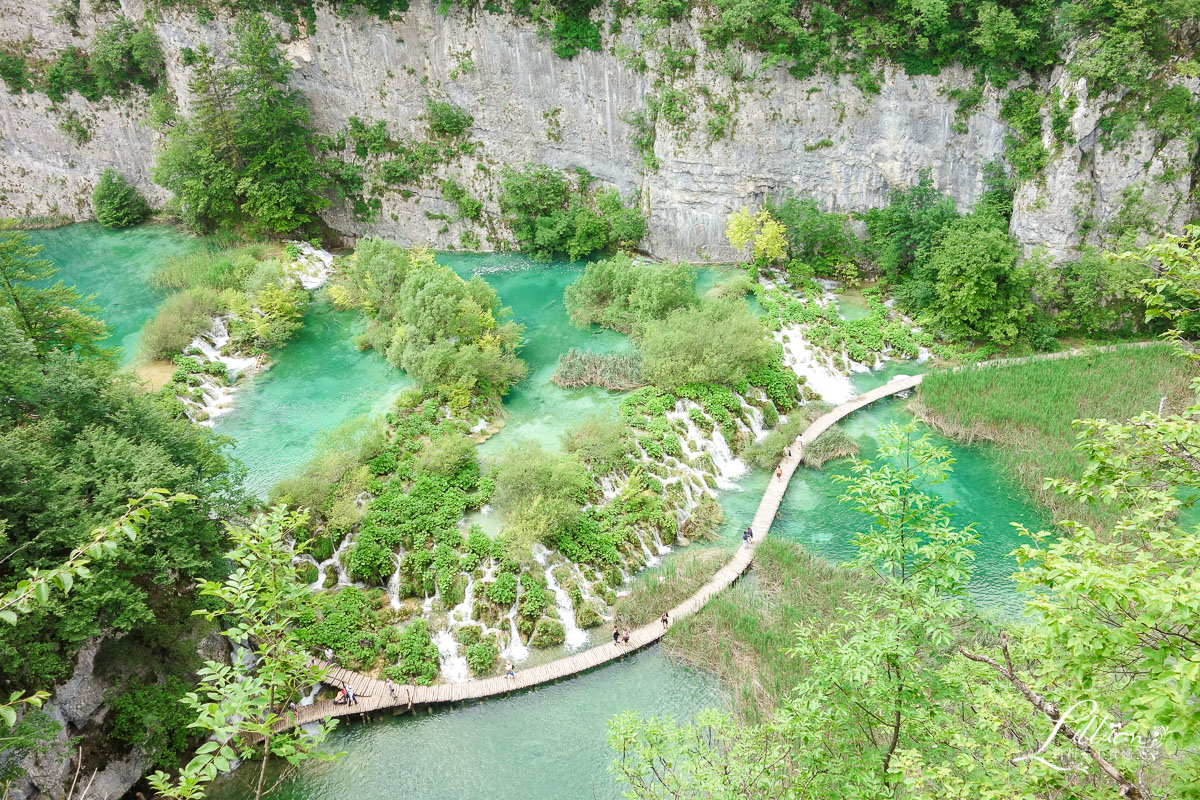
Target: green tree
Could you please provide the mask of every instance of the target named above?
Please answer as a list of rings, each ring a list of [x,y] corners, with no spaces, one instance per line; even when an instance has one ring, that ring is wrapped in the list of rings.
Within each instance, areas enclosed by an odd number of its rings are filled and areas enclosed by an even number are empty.
[[[767,366],[772,362],[773,350],[759,322],[739,298],[703,299],[698,305],[675,310],[662,319],[649,321],[640,328],[639,343],[643,353],[643,373],[647,380],[662,389],[671,390],[691,383],[714,383],[732,387],[742,385],[754,370]]]
[[[1001,345],[1010,345],[1019,338],[1032,312],[1031,293],[1036,280],[1029,266],[1021,262],[1019,247],[1013,239],[990,218],[967,216],[949,223],[936,238],[928,263],[929,269],[938,276],[934,291],[936,300],[932,313],[939,329],[956,338],[988,341]]]
[[[787,246],[784,226],[772,214],[770,210],[764,208],[753,214],[744,207],[729,216],[726,233],[726,238],[734,248],[740,251],[750,248],[752,258],[761,268],[773,265],[784,257]]]
[[[820,276],[844,277],[855,274],[860,245],[855,235],[849,228],[849,215],[822,211],[814,198],[798,197],[789,193],[779,204],[766,204],[772,216],[784,226],[789,274],[814,274]]]
[[[91,315],[98,309],[89,298],[81,298],[73,289],[59,281],[51,285],[45,285],[58,272],[51,262],[40,257],[43,247],[32,243],[27,233],[17,229],[12,221],[0,220],[0,308],[10,309],[17,324],[42,356],[53,350],[66,350],[95,356],[101,352],[99,342],[108,335],[104,324]]]
[[[138,190],[113,168],[106,168],[102,174],[93,192],[93,209],[98,221],[110,228],[123,228],[138,224],[150,214],[150,206]]]
[[[254,796],[257,800],[273,788],[264,785],[268,761],[273,754],[294,765],[312,759],[329,760],[338,756],[321,748],[335,721],[319,721],[307,731],[288,726],[288,703],[296,700],[324,677],[324,669],[313,664],[297,637],[296,627],[310,603],[308,588],[298,582],[292,564],[298,533],[307,524],[307,516],[278,505],[246,526],[228,526],[227,533],[235,548],[227,554],[235,569],[224,581],[205,580],[199,583],[200,593],[215,600],[215,608],[196,612],[210,620],[227,617],[232,624],[222,632],[234,642],[253,650],[255,659],[237,658],[231,665],[210,661],[201,669],[198,691],[185,695],[183,702],[196,714],[193,728],[213,733],[214,739],[201,746],[175,779],[160,770],[149,777],[152,787],[162,796],[172,798],[203,798],[206,785],[220,773],[230,771],[237,760],[262,756]]]
[[[637,325],[652,320],[660,319],[676,309],[692,305],[697,301],[695,289],[695,271],[687,265],[673,264],[635,263],[627,254],[621,253],[609,259],[588,263],[583,275],[568,286],[564,293],[564,304],[573,324],[580,327],[599,324],[627,334],[632,333]]]
[[[889,194],[889,204],[881,209],[874,209],[866,213],[865,220],[869,236],[867,246],[884,277],[895,283],[901,283],[909,277],[915,267],[928,259],[935,237],[947,223],[958,217],[953,201],[935,190],[929,170],[923,170],[916,184],[907,188],[894,188]],[[932,298],[927,297],[916,303],[917,307],[928,305]],[[933,280],[927,280],[931,290]]]
[[[331,185],[315,155],[317,141],[302,95],[287,84],[291,69],[279,49],[265,20],[254,13],[238,16],[231,65],[222,68],[204,47],[197,52],[189,86],[195,99],[193,117],[177,121],[154,167],[155,180],[175,194],[186,223],[201,230],[245,224],[252,229],[282,233],[306,227],[316,219],[316,213],[330,204],[323,195]]]

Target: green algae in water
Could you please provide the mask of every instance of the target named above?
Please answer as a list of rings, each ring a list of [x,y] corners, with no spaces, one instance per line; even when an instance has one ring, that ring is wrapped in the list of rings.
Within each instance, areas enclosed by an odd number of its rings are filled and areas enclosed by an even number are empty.
[[[151,285],[150,279],[164,258],[181,254],[202,245],[201,241],[167,225],[145,225],[119,230],[110,230],[95,222],[70,225],[54,229],[29,231],[31,241],[44,247],[42,256],[52,261],[59,270],[54,279],[75,287],[81,295],[96,295],[95,301],[100,307],[100,316],[112,331],[106,345],[121,348],[121,363],[128,364],[137,356],[137,342],[142,328],[167,294]]]
[[[428,800],[572,800],[620,798],[620,787],[607,769],[614,757],[606,742],[609,719],[630,708],[646,715],[668,715],[679,722],[689,722],[698,710],[728,705],[717,682],[712,676],[672,664],[654,646],[602,669],[505,699],[396,717],[382,716],[369,724],[341,723],[331,736],[330,748],[346,753],[336,762],[307,764],[271,795],[276,800],[396,800],[401,797]],[[216,783],[208,795],[215,800],[242,800],[250,795],[259,771],[250,764]]]
[[[235,440],[230,452],[247,468],[245,487],[261,497],[279,480],[292,474],[314,454],[320,435],[347,420],[366,414],[384,412],[399,391],[412,382],[375,353],[357,350],[353,337],[362,329],[358,312],[334,310],[327,300],[319,296],[310,304],[299,336],[275,353],[271,368],[242,382],[232,399],[233,409],[215,419],[214,430]]]

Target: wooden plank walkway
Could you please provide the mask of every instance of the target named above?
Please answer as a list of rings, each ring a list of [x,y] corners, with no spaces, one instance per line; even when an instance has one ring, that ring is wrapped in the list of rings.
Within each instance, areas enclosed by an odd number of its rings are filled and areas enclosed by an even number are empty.
[[[494,677],[458,683],[427,686],[400,685],[394,696],[388,692],[385,682],[318,660],[318,664],[330,670],[325,682],[335,687],[350,686],[358,697],[356,705],[336,705],[329,699],[300,708],[284,725],[289,726],[329,718],[365,714],[384,708],[408,709],[413,707],[494,697],[526,689],[581,673],[624,656],[659,640],[668,630],[657,621],[632,631],[629,645],[609,642],[537,667],[517,671],[514,678]],[[903,376],[856,397],[819,417],[793,443],[791,456],[780,463],[781,476],[772,476],[751,524],[754,536],[751,545],[740,547],[728,562],[701,588],[668,612],[672,622],[698,612],[711,597],[732,584],[750,566],[756,546],[766,538],[791,478],[800,464],[803,448],[845,416],[884,397],[915,388],[924,375]]]

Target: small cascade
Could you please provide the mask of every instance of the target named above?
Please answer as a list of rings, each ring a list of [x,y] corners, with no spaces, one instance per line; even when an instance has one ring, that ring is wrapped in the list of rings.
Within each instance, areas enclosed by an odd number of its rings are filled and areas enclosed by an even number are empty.
[[[744,475],[748,472],[748,466],[734,455],[718,426],[714,425],[711,442],[710,453],[717,471],[717,482],[719,487],[723,489],[738,488],[731,480]]]
[[[783,348],[785,365],[789,367],[799,376],[805,378],[806,386],[817,393],[824,400],[837,406],[851,399],[855,393],[850,378],[833,367],[829,358],[820,353],[805,339],[803,325],[790,325],[775,333],[774,338]]]
[[[332,565],[337,573],[337,585],[341,587],[354,585],[362,588],[365,584],[352,581],[342,562],[342,557],[352,544],[353,537],[347,536],[341,543],[331,558],[326,564]]]
[[[434,635],[433,640],[439,650],[439,659],[442,676],[449,682],[456,683],[464,682],[470,679],[470,671],[465,657],[459,654],[459,646],[450,630],[443,630]]]
[[[754,442],[760,441],[768,435],[768,431],[765,426],[764,418],[762,410],[755,406],[748,404],[743,398],[742,407],[747,425],[753,437]]]
[[[400,569],[401,559],[399,555],[394,555],[396,563],[396,568],[388,581],[387,588],[387,592],[392,609],[400,609],[399,587],[400,583]]]
[[[323,286],[328,280],[333,271],[333,255],[322,249],[314,248],[311,244],[302,241],[288,242],[298,247],[301,255],[289,266],[288,273],[297,280],[302,287],[307,290],[312,290]]]
[[[572,652],[582,649],[590,639],[589,634],[577,626],[573,605],[568,592],[559,585],[554,576],[554,566],[547,563],[550,551],[540,545],[536,545],[533,558],[541,565],[545,567],[544,574],[547,581],[547,586],[554,594],[556,601],[556,608],[565,633],[564,645],[567,650]]]
[[[516,622],[516,615],[518,606],[515,602],[506,617],[509,628],[509,643],[500,653],[501,658],[517,663],[521,663],[529,658],[530,650],[522,641]]]

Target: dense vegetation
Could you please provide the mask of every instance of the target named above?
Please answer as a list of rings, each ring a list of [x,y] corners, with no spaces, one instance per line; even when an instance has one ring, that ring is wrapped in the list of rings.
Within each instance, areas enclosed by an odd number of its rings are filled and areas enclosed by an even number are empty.
[[[530,164],[519,170],[508,168],[501,178],[499,206],[521,248],[540,260],[564,253],[574,260],[618,247],[635,248],[645,235],[646,223],[635,203],[627,205],[616,189],[595,189],[595,178],[584,170],[577,170],[574,182],[569,181],[559,172],[543,165]]]
[[[230,64],[222,67],[205,47],[189,54],[192,72],[189,87],[193,97],[191,117],[172,119],[166,145],[158,156],[154,170],[154,180],[174,193],[178,212],[186,224],[198,230],[243,227],[255,232],[282,233],[313,225],[317,212],[331,203],[325,194],[333,185],[316,156],[317,141],[303,96],[287,84],[291,68],[279,49],[267,23],[261,16],[247,14],[237,17]]]
[[[478,276],[466,282],[447,267],[437,263],[429,251],[404,249],[381,239],[363,240],[331,294],[339,307],[359,307],[368,319],[368,328],[359,339],[360,347],[376,349],[398,368],[402,368],[428,390],[440,393],[457,411],[465,410],[475,398],[495,400],[526,374],[525,364],[516,356],[522,340],[522,327],[508,319],[510,311],[502,306],[494,290]]]
[[[139,343],[142,358],[146,360],[175,357],[185,352],[194,337],[210,329],[214,317],[225,317],[229,333],[228,354],[262,354],[280,347],[300,331],[310,295],[294,276],[282,254],[275,247],[253,244],[233,247],[204,247],[166,260],[151,280],[160,288],[178,290],[166,299],[144,328]]]
[[[129,183],[125,177],[110,167],[104,171],[93,192],[93,211],[98,221],[110,228],[121,228],[131,226],[143,221],[150,213],[149,205],[136,187]]]
[[[6,593],[32,569],[56,569],[94,528],[124,516],[128,499],[159,487],[196,496],[147,519],[136,539],[125,542],[87,570],[68,575],[60,584],[71,595],[46,593],[16,626],[0,624],[0,681],[5,691],[48,688],[70,676],[76,651],[94,637],[104,641],[96,661],[98,674],[122,675],[113,697],[112,735],[119,741],[146,747],[157,758],[170,761],[190,735],[163,730],[176,719],[164,705],[196,667],[196,642],[208,631],[191,618],[198,601],[191,591],[193,578],[224,574],[223,535],[218,520],[241,512],[241,483],[212,433],[185,420],[174,400],[146,393],[118,368],[101,343],[108,332],[71,288],[47,282],[54,272],[23,233],[5,228],[0,233],[0,389],[5,398],[0,415],[0,537],[5,557],[0,573],[0,589]]]

